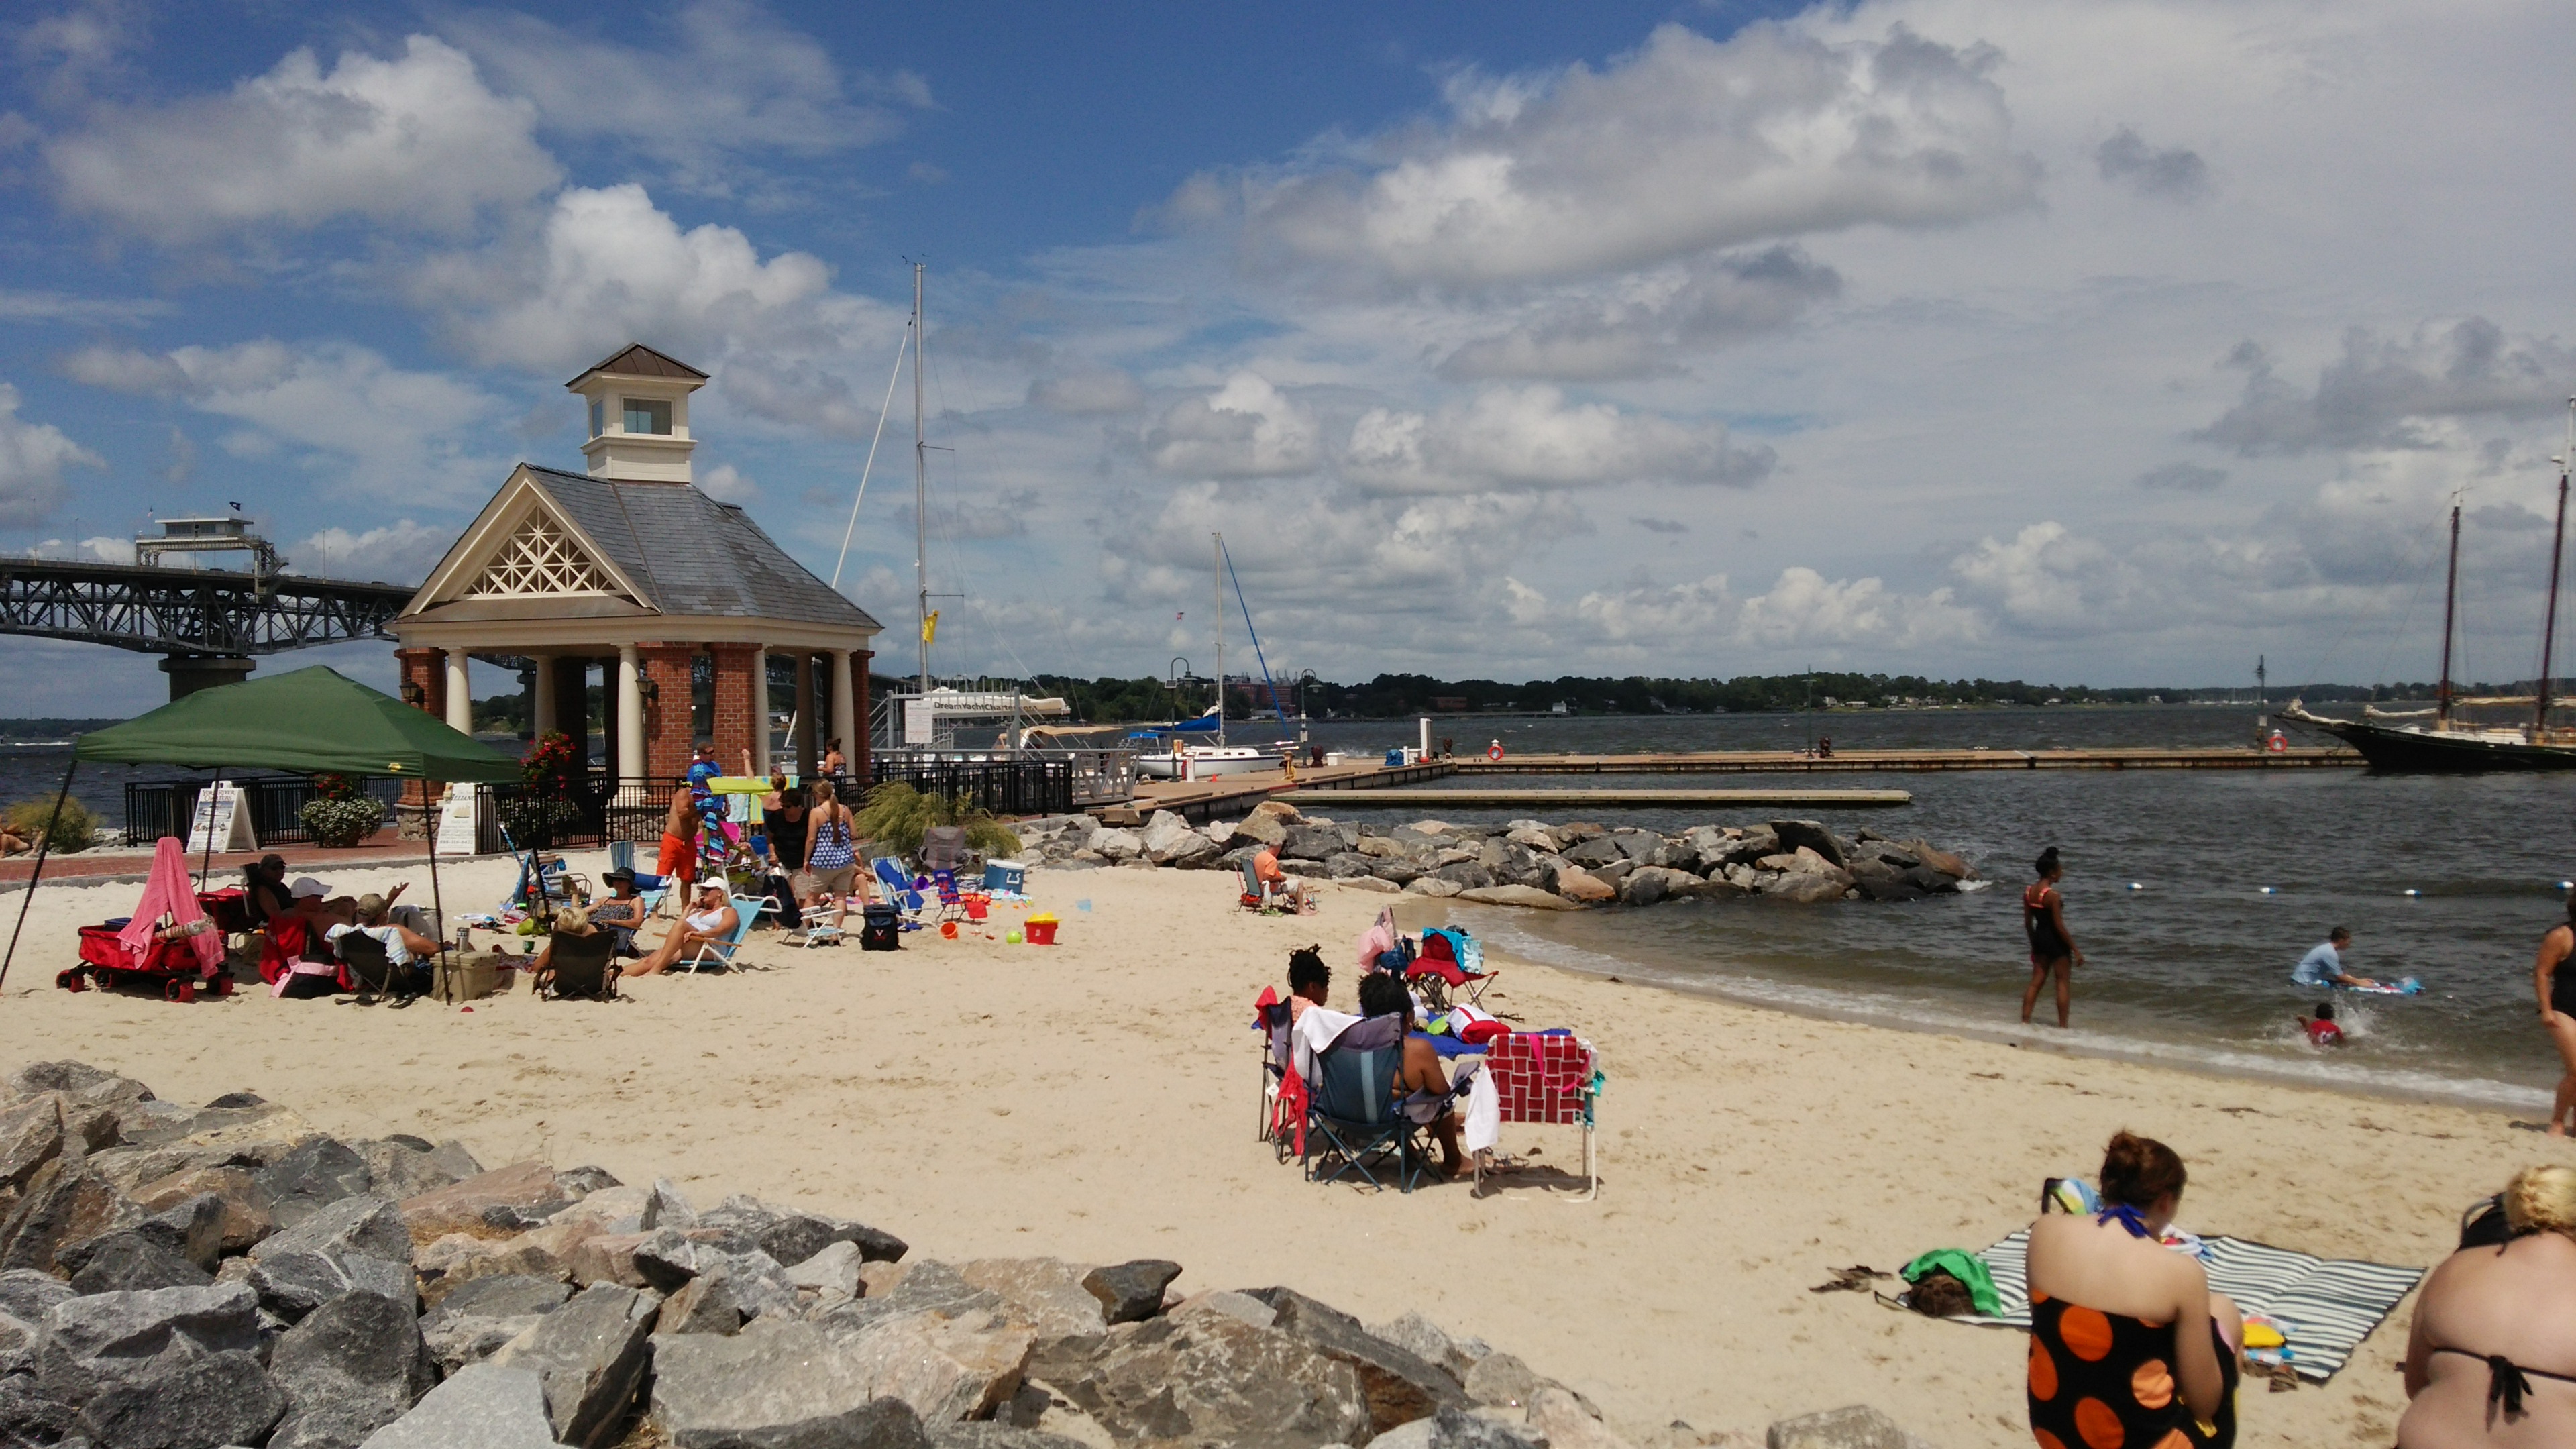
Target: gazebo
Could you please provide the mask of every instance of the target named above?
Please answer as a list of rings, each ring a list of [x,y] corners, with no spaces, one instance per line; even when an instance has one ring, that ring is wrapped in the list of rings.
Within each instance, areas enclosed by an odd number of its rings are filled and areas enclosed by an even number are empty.
[[[880,624],[789,556],[739,507],[712,499],[692,482],[688,401],[707,375],[644,345],[630,345],[568,382],[587,402],[586,473],[573,473],[522,462],[458,539],[394,622],[405,699],[463,731],[471,730],[471,662],[533,665],[533,729],[587,736],[588,669],[601,667],[603,730],[621,784],[669,779],[685,772],[696,738],[711,738],[728,770],[747,749],[757,770],[770,768],[768,657],[785,654],[793,663],[799,772],[814,774],[817,739],[841,741],[852,773],[867,778],[867,665]],[[711,722],[694,726],[692,681],[702,655],[709,658],[714,688]]]

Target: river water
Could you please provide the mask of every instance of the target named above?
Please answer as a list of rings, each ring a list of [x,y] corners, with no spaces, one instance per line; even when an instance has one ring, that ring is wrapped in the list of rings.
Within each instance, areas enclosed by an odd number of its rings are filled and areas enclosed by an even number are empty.
[[[2091,1053],[2145,1058],[2212,1071],[2545,1112],[2560,1068],[2537,1019],[2531,968],[2539,936],[2566,916],[2560,882],[2576,874],[2567,816],[2576,777],[2388,777],[2345,768],[2225,771],[2008,771],[1872,775],[1555,777],[1544,784],[1892,788],[1913,792],[1910,806],[1869,809],[1590,810],[1597,819],[1674,831],[1694,823],[1753,824],[1778,812],[1928,841],[1969,857],[1994,883],[1982,891],[1912,903],[1799,907],[1748,899],[1565,913],[1477,909],[1467,921],[1498,950],[1560,965],[1793,1009],[1928,1030],[2036,1038]],[[1820,730],[1840,749],[2236,745],[2253,739],[2253,709],[2148,705],[2134,708],[1847,712],[1832,715],[1434,720],[1463,753],[1499,738],[1508,751],[1617,752],[1798,746]],[[2089,963],[2077,971],[2073,1031],[2018,1027],[2019,996],[2029,974],[2017,903],[2034,856],[2051,843],[2064,851],[2066,918]],[[2420,997],[2344,997],[2337,1011],[2352,1041],[2331,1052],[2309,1048],[2295,1018],[2318,998],[2288,980],[2296,959],[2340,923],[2356,935],[2346,966],[2357,975],[2421,978]],[[1317,813],[1390,825],[1418,818],[1498,819],[1564,812],[1365,810],[1363,796]],[[1344,748],[1408,742],[1408,725],[1317,724],[1316,738]]]
[[[2576,875],[2567,819],[2576,777],[2387,777],[2344,768],[2231,771],[2008,771],[1877,775],[1560,777],[1537,784],[1885,788],[1913,792],[1903,808],[1790,811],[1852,831],[1921,837],[1966,856],[1994,881],[1987,890],[1911,903],[1792,907],[1754,899],[1581,912],[1469,911],[1470,926],[1509,954],[1767,1005],[1937,1031],[2014,1036],[2027,968],[2017,897],[2042,846],[2064,851],[2067,919],[2089,962],[2077,972],[2074,1029],[2028,1035],[2090,1053],[2140,1057],[2236,1075],[2472,1102],[2543,1114],[2559,1067],[2536,1018],[2531,959],[2540,934],[2565,916],[2561,881]],[[1607,753],[1795,747],[1822,731],[1842,749],[2237,745],[2254,737],[2252,707],[2145,706],[2132,708],[1943,710],[1636,718],[1435,718],[1433,730],[1467,753],[1499,739],[1509,752]],[[2356,934],[2346,963],[2356,974],[2421,978],[2423,996],[2346,998],[2339,1010],[2352,1042],[2328,1053],[2309,1048],[2294,1018],[2316,1000],[2287,979],[2296,959],[2338,923]],[[0,801],[52,795],[68,757],[60,748],[0,751]],[[1367,809],[1361,793],[1317,813],[1390,825],[1420,818],[1569,818],[1564,811]],[[1697,823],[1754,824],[1776,812],[1715,806],[1699,811],[1594,810],[1593,817],[1672,831]],[[1377,751],[1416,738],[1412,723],[1317,722],[1313,736],[1327,747]],[[111,821],[120,820],[123,782],[183,773],[150,767],[84,767],[77,792]]]

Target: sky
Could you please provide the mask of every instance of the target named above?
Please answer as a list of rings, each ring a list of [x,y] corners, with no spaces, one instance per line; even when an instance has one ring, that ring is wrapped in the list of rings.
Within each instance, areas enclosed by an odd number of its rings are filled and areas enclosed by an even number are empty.
[[[256,3],[21,3],[0,14],[0,551],[123,560],[156,514],[246,511],[304,573],[416,583],[519,460],[580,469],[581,414],[564,381],[633,340],[711,373],[692,410],[698,478],[887,624],[879,668],[910,670],[915,522],[907,376],[852,528],[851,509],[911,307],[912,262],[926,264],[930,571],[941,672],[1153,675],[1214,665],[1211,533],[1226,538],[1229,668],[1244,668],[1244,606],[1273,673],[1723,676],[1826,668],[2117,685],[2275,681],[2428,679],[2436,666],[2445,514],[2461,505],[2465,678],[2533,673],[2576,347],[2570,123],[2576,27],[2541,0],[2121,0],[1659,5],[807,6],[732,0],[594,7]],[[148,655],[0,636],[1,715],[122,715],[165,697]],[[365,643],[273,659],[390,682],[390,647]]]

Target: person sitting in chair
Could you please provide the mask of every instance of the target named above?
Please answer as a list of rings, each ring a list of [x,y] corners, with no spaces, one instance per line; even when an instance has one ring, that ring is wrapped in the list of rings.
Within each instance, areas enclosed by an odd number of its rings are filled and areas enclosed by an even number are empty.
[[[0,857],[31,852],[34,846],[27,831],[8,821],[0,820]]]
[[[1469,1166],[1461,1149],[1459,1120],[1451,1101],[1417,1102],[1406,1100],[1416,1094],[1445,1098],[1453,1086],[1439,1056],[1429,1041],[1414,1034],[1414,1002],[1400,979],[1390,972],[1367,973],[1359,986],[1362,1017],[1400,1015],[1404,1022],[1401,1063],[1394,1087],[1400,1108],[1431,1133],[1442,1149],[1441,1173],[1454,1179]]]
[[[644,904],[636,892],[634,871],[622,867],[608,870],[603,877],[611,892],[610,896],[593,904],[587,913],[590,922],[610,931],[615,941],[614,954],[631,959],[643,954],[635,945],[635,935],[645,922]]]
[[[1275,847],[1264,843],[1252,860],[1254,877],[1265,903],[1274,898],[1283,898],[1290,908],[1300,915],[1308,912],[1308,906],[1303,882],[1291,882],[1281,869]]]
[[[559,945],[566,946],[565,955],[570,958],[578,948],[597,949],[589,944],[602,933],[594,913],[578,905],[569,905],[557,911],[552,922],[553,929],[546,945],[534,959],[531,986],[536,996],[545,997],[555,989],[557,970],[556,952]],[[600,968],[595,983],[574,985],[571,989],[577,994],[596,994],[604,998],[614,996],[614,981],[620,972],[609,968],[614,962],[596,962]],[[583,942],[583,947],[572,946],[572,942]]]
[[[1292,1022],[1303,1017],[1311,1007],[1326,1005],[1332,973],[1321,957],[1319,948],[1312,946],[1290,953],[1288,974],[1290,993],[1288,1002]]]
[[[705,944],[730,940],[740,922],[739,913],[733,905],[725,885],[718,881],[700,885],[692,909],[670,928],[661,944],[650,954],[621,968],[626,976],[656,975],[667,970],[685,953],[692,953]]]
[[[391,909],[387,897],[369,892],[355,902],[355,923],[333,925],[324,934],[324,940],[335,945],[344,936],[353,932],[369,937],[383,945],[387,961],[399,979],[412,973],[407,971],[422,958],[436,956],[441,949],[439,943],[398,922],[389,919]]]

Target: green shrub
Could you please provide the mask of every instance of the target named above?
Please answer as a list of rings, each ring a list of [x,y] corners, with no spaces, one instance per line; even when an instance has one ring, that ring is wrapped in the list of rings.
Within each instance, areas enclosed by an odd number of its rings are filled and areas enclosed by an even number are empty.
[[[50,850],[59,853],[75,853],[95,845],[98,829],[96,818],[78,799],[64,797],[58,814],[53,800],[30,800],[8,807],[4,817],[34,845],[40,836],[50,836]]]
[[[870,790],[854,816],[856,836],[875,841],[881,851],[906,858],[918,858],[925,832],[935,826],[963,826],[970,846],[992,858],[1015,856],[1021,847],[1017,836],[981,806],[970,806],[963,796],[924,794],[905,782],[890,782]]]
[[[382,803],[370,797],[360,795],[343,798],[316,798],[308,801],[299,812],[301,821],[317,845],[329,848],[343,848],[356,845],[371,837],[382,825],[385,813]]]

